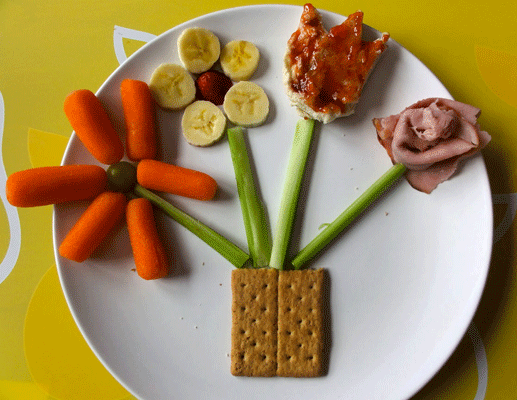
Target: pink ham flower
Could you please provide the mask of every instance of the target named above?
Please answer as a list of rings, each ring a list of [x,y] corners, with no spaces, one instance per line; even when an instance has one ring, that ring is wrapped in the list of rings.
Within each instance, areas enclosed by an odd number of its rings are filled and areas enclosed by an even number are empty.
[[[481,130],[477,122],[481,111],[476,107],[452,100],[441,98],[426,98],[408,107],[398,114],[382,118],[374,118],[373,123],[377,130],[378,141],[384,146],[393,163],[402,163],[407,167],[406,178],[415,189],[430,194],[438,185],[451,177],[456,171],[460,161],[477,153],[489,143],[491,136],[486,132]]]

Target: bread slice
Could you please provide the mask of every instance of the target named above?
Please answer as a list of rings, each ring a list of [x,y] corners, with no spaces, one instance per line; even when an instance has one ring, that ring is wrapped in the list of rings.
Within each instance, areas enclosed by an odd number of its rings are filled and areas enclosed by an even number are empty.
[[[380,55],[386,50],[389,33],[383,33],[381,37],[372,42],[362,41],[362,26],[363,14],[360,10],[351,15],[341,24],[334,27],[328,32],[324,29],[319,12],[310,4],[305,4],[298,28],[290,37],[284,58],[283,69],[283,81],[289,98],[302,117],[315,119],[327,124],[337,118],[350,115],[354,112],[364,86]]]

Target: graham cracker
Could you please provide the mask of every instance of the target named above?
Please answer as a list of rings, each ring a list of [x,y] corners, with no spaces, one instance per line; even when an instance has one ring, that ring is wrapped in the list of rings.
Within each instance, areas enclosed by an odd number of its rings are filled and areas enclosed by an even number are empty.
[[[231,278],[232,294],[231,371],[232,374],[238,376],[268,377],[276,375],[277,367],[277,341],[278,319],[278,271],[274,269],[245,269],[233,269]]]
[[[322,358],[323,352],[323,291],[324,269],[316,270],[297,270],[283,271],[279,272],[278,291],[278,336],[277,375],[285,377],[315,377],[323,374],[323,362]]]

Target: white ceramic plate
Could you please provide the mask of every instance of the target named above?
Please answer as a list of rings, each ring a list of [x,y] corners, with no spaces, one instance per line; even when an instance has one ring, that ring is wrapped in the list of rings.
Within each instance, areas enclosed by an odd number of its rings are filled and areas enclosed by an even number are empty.
[[[492,217],[491,196],[483,159],[479,156],[469,160],[454,178],[438,187],[430,196],[416,191],[403,179],[314,261],[313,266],[327,268],[330,276],[330,355],[326,377],[306,379],[266,378],[237,378],[230,374],[231,295],[230,284],[231,265],[211,248],[173,221],[163,216],[158,223],[174,261],[171,277],[147,283],[136,275],[125,227],[121,228],[92,258],[80,265],[56,256],[60,278],[69,307],[84,337],[103,364],[132,394],[143,399],[260,399],[273,398],[286,399],[404,399],[415,393],[438,371],[462,338],[476,309],[486,279],[492,242]],[[293,252],[310,241],[324,224],[332,220],[392,164],[378,141],[371,119],[396,113],[417,100],[430,96],[451,97],[445,88],[423,64],[393,40],[370,77],[355,115],[317,129],[293,240]],[[231,9],[207,15],[173,28],[142,48],[111,75],[97,93],[110,109],[119,130],[122,125],[119,85],[127,77],[148,81],[153,69],[163,62],[179,62],[175,41],[184,27],[201,26],[214,31],[223,43],[236,39],[254,41],[263,56],[253,80],[266,90],[272,105],[268,124],[248,131],[251,153],[272,229],[276,223],[284,172],[298,115],[289,104],[281,82],[282,59],[288,37],[296,28],[303,8],[297,6],[267,5]],[[246,242],[231,160],[226,139],[211,148],[193,148],[183,140],[179,127],[180,113],[160,112],[162,160],[207,172],[217,180],[221,188],[216,201],[202,202],[172,196],[168,199],[246,249]],[[54,234],[56,247],[87,205],[77,204],[55,207]],[[74,135],[62,163],[96,163]],[[322,11],[326,27],[341,23],[345,17]],[[380,34],[366,26],[365,35],[369,40]]]

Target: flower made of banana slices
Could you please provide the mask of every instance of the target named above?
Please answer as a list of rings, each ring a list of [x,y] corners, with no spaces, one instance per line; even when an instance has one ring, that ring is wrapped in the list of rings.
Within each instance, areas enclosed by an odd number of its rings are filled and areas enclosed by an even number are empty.
[[[269,113],[269,100],[264,90],[257,84],[249,81],[259,65],[260,53],[258,49],[253,43],[243,40],[232,40],[222,47],[218,38],[214,33],[204,28],[190,27],[182,31],[177,41],[178,54],[182,65],[171,63],[162,63],[153,72],[149,85],[158,105],[167,110],[184,110],[181,123],[183,136],[189,144],[197,146],[210,146],[222,138],[226,130],[228,120],[235,125],[246,127],[254,127],[264,123]],[[218,61],[222,72],[214,69]],[[192,74],[198,75],[195,80]]]

